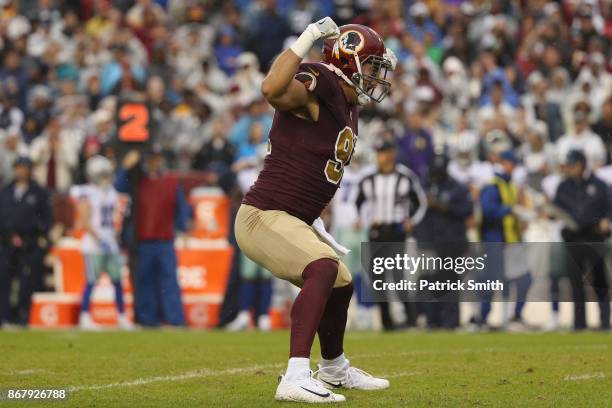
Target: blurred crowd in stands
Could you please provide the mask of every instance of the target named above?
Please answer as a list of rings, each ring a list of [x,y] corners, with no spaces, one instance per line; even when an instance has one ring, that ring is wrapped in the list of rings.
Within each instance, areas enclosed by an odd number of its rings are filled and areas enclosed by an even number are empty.
[[[534,203],[554,200],[556,183],[547,181],[560,177],[568,153],[578,149],[585,154],[587,168],[611,184],[612,110],[612,2],[601,0],[429,0],[54,0],[0,0],[0,185],[13,181],[15,160],[22,156],[31,159],[33,179],[54,194],[67,193],[71,186],[85,182],[85,162],[100,153],[116,164],[119,155],[115,141],[118,102],[126,98],[147,101],[151,111],[153,138],[163,150],[167,168],[183,172],[205,171],[211,184],[218,184],[237,201],[255,178],[263,160],[274,112],[260,94],[260,85],[272,59],[313,21],[330,14],[339,25],[351,22],[368,25],[378,32],[399,58],[390,98],[362,110],[354,171],[375,163],[375,146],[380,139],[393,139],[397,146],[397,160],[412,170],[427,188],[431,166],[435,155],[446,155],[449,175],[468,188],[476,207],[481,189],[492,181],[503,152],[512,151],[519,165],[511,176]],[[543,241],[560,239],[543,226],[524,236]],[[478,240],[477,216],[466,217],[466,235],[472,241]],[[320,51],[314,48],[307,60],[318,61]]]

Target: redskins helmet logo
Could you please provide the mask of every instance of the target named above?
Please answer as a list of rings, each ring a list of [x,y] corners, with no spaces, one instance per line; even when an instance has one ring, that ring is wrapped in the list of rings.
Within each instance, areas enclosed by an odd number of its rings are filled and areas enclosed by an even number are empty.
[[[347,54],[356,54],[364,48],[365,42],[363,35],[360,32],[351,30],[344,33],[340,36],[337,43],[339,46],[340,50]]]

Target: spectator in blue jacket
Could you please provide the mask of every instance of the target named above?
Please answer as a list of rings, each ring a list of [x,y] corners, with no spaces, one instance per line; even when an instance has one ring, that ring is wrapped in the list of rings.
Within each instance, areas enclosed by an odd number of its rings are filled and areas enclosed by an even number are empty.
[[[214,48],[214,51],[218,66],[226,75],[231,76],[235,74],[237,66],[236,61],[237,57],[243,52],[243,50],[239,43],[236,31],[231,25],[226,25],[221,28],[218,37],[217,43]]]
[[[101,73],[101,93],[105,95],[116,93],[120,87],[122,91],[135,90],[144,85],[146,78],[146,73],[144,69],[141,65],[132,63],[128,49],[124,44],[114,46],[114,57],[112,61],[103,66]]]
[[[511,324],[523,327],[522,312],[529,287],[531,283],[531,277],[528,270],[522,271],[509,278],[505,269],[505,258],[511,251],[515,251],[521,241],[521,235],[520,222],[514,211],[519,202],[519,194],[517,185],[512,181],[512,176],[518,162],[518,158],[513,150],[506,150],[500,154],[500,162],[501,170],[496,172],[494,178],[491,183],[483,188],[480,197],[480,205],[482,213],[481,230],[481,236],[488,259],[483,275],[481,280],[505,280],[504,291],[504,297],[508,294],[509,285],[516,285],[517,289],[515,309]],[[475,323],[485,325],[491,308],[491,302],[494,292],[488,291],[482,294],[481,311],[481,317],[475,318]]]
[[[245,145],[249,144],[249,137],[251,130],[253,124],[257,122],[261,123],[263,127],[264,138],[267,141],[272,124],[273,116],[270,112],[267,102],[262,98],[250,102],[247,111],[247,113],[240,117],[231,130],[229,136],[229,141],[239,150]]]
[[[247,21],[247,49],[254,52],[257,56],[262,67],[266,70],[269,68],[273,60],[282,50],[284,41],[291,33],[289,25],[285,17],[280,14],[276,0],[266,0],[261,2],[261,7],[256,11],[252,15]]]
[[[600,309],[600,320],[602,329],[607,331],[610,327],[610,309],[609,286],[605,262],[606,246],[601,243],[610,235],[610,225],[609,218],[610,206],[607,185],[587,170],[587,160],[585,154],[579,150],[571,150],[568,154],[566,159],[567,171],[567,177],[562,181],[557,190],[554,203],[567,212],[576,224],[574,228],[566,227],[562,230],[563,241],[575,243],[567,246],[568,253],[572,259],[569,269],[569,273],[574,305],[574,330],[586,329],[585,291],[585,282],[593,287]]]
[[[27,325],[28,321],[32,293],[42,287],[43,259],[48,247],[48,233],[52,225],[52,213],[50,199],[47,190],[37,184],[31,177],[32,163],[27,157],[18,157],[14,165],[14,180],[0,192],[0,325],[7,321],[21,325]],[[11,286],[14,279],[19,279],[19,290],[17,298],[17,304],[12,307],[9,303]]]

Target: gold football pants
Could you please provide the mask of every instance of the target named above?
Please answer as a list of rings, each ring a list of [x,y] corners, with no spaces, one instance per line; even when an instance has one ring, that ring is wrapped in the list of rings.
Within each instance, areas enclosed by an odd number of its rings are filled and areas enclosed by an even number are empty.
[[[284,211],[274,210],[261,210],[253,206],[242,204],[238,212],[235,223],[235,233],[237,242],[241,250],[252,260],[270,271],[274,276],[291,282],[300,287],[303,283],[302,274],[307,265],[316,260],[326,258],[337,260],[339,267],[334,287],[343,287],[349,284],[352,278],[348,269],[333,249],[326,243],[322,241],[312,227],[296,217],[290,215]]]

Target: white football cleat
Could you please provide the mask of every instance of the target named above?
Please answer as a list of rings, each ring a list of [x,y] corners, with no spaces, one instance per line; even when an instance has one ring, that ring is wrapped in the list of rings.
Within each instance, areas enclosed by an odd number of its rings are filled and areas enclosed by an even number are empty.
[[[118,327],[122,330],[130,331],[135,329],[134,325],[124,314],[120,314],[118,317]]]
[[[559,330],[560,328],[559,318],[558,313],[553,313],[551,320],[548,321],[543,328],[544,331],[550,332]]]
[[[259,331],[263,331],[266,332],[271,330],[271,320],[268,314],[259,316],[257,323],[257,327]]]
[[[248,330],[250,326],[251,320],[251,314],[247,311],[242,311],[238,313],[235,319],[226,325],[226,330],[231,331],[241,331]]]
[[[358,368],[349,366],[345,371],[343,375],[334,367],[322,367],[319,363],[316,373],[316,377],[327,389],[341,388],[363,390],[380,390],[389,388],[390,384],[387,379],[373,377],[372,375]]]
[[[102,329],[102,327],[93,321],[93,320],[88,312],[81,312],[79,319],[79,327],[83,330],[97,331]]]
[[[333,392],[324,387],[324,385],[312,377],[311,370],[304,372],[303,377],[289,380],[284,374],[279,377],[279,384],[276,391],[275,400],[280,401],[285,401],[311,403],[336,403],[346,401],[344,396]]]

